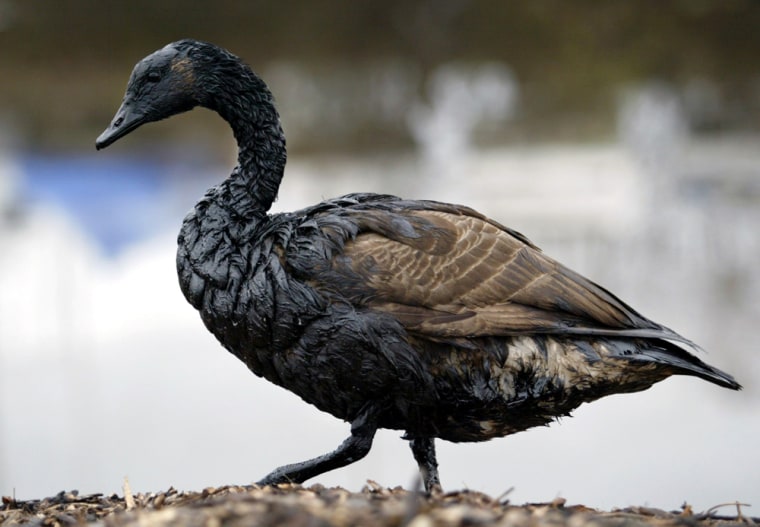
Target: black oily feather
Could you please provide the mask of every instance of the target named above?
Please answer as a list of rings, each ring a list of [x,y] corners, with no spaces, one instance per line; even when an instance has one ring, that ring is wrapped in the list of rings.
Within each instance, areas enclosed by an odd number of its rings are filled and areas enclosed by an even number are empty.
[[[182,39],[155,52],[135,65],[121,108],[95,145],[102,149],[142,125],[200,105],[215,111],[230,124],[239,147],[238,164],[227,179],[208,191],[185,218],[178,237],[177,269],[182,292],[220,343],[255,374],[285,388],[321,410],[351,423],[351,434],[335,451],[307,461],[280,467],[259,481],[261,485],[305,480],[356,461],[368,453],[377,428],[403,430],[429,492],[440,488],[433,440],[481,441],[548,424],[582,404],[610,394],[639,391],[674,374],[692,375],[727,388],[741,388],[731,376],[707,364],[673,342],[696,347],[690,340],[636,312],[611,292],[545,256],[527,237],[464,206],[365,193],[348,194],[292,213],[268,214],[279,188],[286,161],[285,139],[270,90],[237,56],[212,44]]]

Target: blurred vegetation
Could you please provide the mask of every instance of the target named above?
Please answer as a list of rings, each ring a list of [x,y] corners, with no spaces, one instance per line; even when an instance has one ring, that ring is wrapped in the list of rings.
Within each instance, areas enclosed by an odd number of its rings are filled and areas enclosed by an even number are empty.
[[[733,130],[756,131],[760,126],[760,2],[753,0],[534,0],[522,2],[475,0],[281,0],[231,1],[132,0],[128,2],[104,2],[100,0],[0,0],[0,119],[18,129],[26,147],[52,148],[89,147],[115,111],[134,62],[174,39],[189,37],[212,41],[230,49],[264,74],[271,65],[281,63],[299,65],[319,78],[343,68],[363,74],[375,64],[399,62],[417,72],[417,95],[424,98],[424,80],[437,65],[453,61],[500,61],[511,67],[520,86],[520,112],[504,131],[506,140],[600,139],[613,134],[617,99],[625,87],[654,80],[664,81],[679,89],[694,81],[708,80],[718,93],[721,115],[701,121],[702,132]],[[375,146],[404,147],[412,143],[402,124],[369,123],[362,133],[342,134],[322,133],[311,142],[303,133],[295,143],[296,148],[352,149],[370,143]],[[202,117],[180,124],[202,122],[209,137],[222,136],[223,123],[213,124]],[[187,133],[173,127],[173,135]],[[270,81],[277,96],[279,87]]]

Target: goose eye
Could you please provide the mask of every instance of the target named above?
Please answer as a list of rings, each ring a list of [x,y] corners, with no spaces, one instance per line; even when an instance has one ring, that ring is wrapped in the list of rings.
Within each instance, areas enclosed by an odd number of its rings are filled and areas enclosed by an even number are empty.
[[[147,80],[154,83],[159,81],[161,79],[161,75],[156,71],[152,71],[147,74]]]

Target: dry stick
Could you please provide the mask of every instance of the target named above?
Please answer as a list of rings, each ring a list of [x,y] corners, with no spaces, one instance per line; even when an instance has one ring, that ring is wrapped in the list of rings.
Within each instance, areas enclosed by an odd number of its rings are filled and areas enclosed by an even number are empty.
[[[728,502],[716,505],[708,509],[703,515],[704,516],[709,517],[718,509],[722,507],[732,506],[736,506],[737,512],[737,520],[742,521],[746,521],[742,514],[741,509],[742,506],[748,507],[752,506],[750,504],[742,503],[736,501],[734,502]]]
[[[131,491],[127,477],[124,478],[123,489],[125,502],[126,506],[126,510],[130,510],[136,507],[135,502],[133,497]]]

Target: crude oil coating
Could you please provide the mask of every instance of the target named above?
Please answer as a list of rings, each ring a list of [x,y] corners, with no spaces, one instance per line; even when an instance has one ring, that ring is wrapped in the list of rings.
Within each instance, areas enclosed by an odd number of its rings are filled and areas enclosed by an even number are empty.
[[[481,441],[546,424],[581,405],[609,394],[640,391],[673,374],[692,375],[731,389],[741,388],[731,376],[706,364],[677,344],[695,347],[688,339],[646,318],[605,289],[546,256],[524,236],[464,206],[370,194],[349,194],[293,213],[267,214],[282,180],[286,157],[285,140],[270,90],[237,56],[208,43],[184,39],[160,49],[135,65],[121,108],[95,145],[102,149],[140,126],[202,105],[215,111],[229,123],[239,146],[238,165],[227,179],[209,191],[184,220],[178,239],[177,268],[182,292],[217,339],[256,374],[291,391],[318,408],[352,424],[350,437],[333,452],[308,461],[278,468],[258,483],[298,482],[356,461],[368,453],[378,427],[404,430],[428,492],[440,487],[433,439]]]

